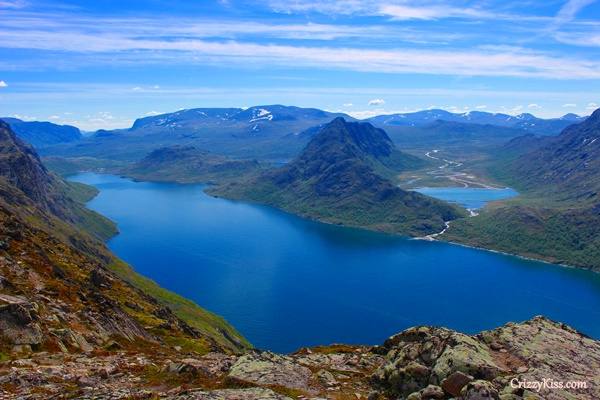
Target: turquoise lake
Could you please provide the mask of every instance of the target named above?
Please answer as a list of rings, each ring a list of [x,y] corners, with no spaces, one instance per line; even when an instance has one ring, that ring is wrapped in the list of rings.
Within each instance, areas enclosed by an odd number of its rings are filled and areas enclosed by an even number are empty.
[[[493,189],[479,188],[445,187],[429,187],[427,188],[419,188],[414,190],[424,194],[450,202],[458,204],[466,208],[473,210],[481,208],[488,202],[510,198],[519,195],[516,191],[510,188]]]
[[[510,321],[521,321],[540,314],[567,323],[593,337],[600,338],[600,274],[522,259],[515,257],[438,242],[422,241],[311,222],[267,207],[209,197],[203,191],[203,186],[137,182],[114,176],[85,173],[70,178],[97,187],[101,192],[88,206],[117,222],[120,232],[107,245],[143,275],[223,316],[257,347],[286,353],[303,346],[335,343],[378,344],[391,335],[411,326],[423,324],[444,326],[470,333],[493,328]]]

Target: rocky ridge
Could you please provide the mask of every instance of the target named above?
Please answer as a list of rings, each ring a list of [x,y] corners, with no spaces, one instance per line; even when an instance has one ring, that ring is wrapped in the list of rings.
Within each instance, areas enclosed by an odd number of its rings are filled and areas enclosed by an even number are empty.
[[[600,344],[568,327],[541,317],[537,317],[523,323],[511,323],[499,328],[472,336],[442,328],[428,327],[411,328],[390,338],[380,347],[336,345],[306,349],[287,355],[255,350],[237,355],[211,352],[204,355],[156,346],[150,351],[103,350],[71,352],[44,352],[0,364],[0,387],[6,399],[20,398],[137,399],[218,399],[222,400],[295,399],[390,399],[425,400],[431,399],[500,400],[534,399],[541,400],[576,399],[597,399],[600,395]],[[543,382],[543,379],[563,382],[584,381],[587,388],[571,389],[527,386],[526,382]]]

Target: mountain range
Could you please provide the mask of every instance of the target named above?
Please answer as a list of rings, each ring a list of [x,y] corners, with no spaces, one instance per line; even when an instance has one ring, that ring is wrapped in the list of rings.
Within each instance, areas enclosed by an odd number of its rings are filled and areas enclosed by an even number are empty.
[[[288,159],[297,153],[306,142],[295,140],[294,137],[309,128],[327,123],[341,114],[328,112],[316,109],[283,106],[279,105],[269,105],[246,108],[205,108],[182,110],[172,113],[146,117],[136,120],[131,128],[109,131],[103,130],[74,144],[66,144],[55,146],[51,149],[42,149],[45,156],[106,158],[108,154],[113,159],[128,161],[138,161],[157,148],[175,145],[192,146],[213,152],[238,158],[255,158],[273,160]]]
[[[545,119],[538,118],[529,113],[524,113],[514,116],[501,113],[492,113],[480,111],[472,111],[461,113],[453,113],[439,109],[432,109],[409,113],[402,113],[386,115],[380,115],[367,120],[377,126],[387,127],[388,126],[419,126],[428,125],[436,121],[443,121],[459,123],[484,125],[495,126],[518,129],[534,133],[545,135],[554,135],[560,133],[566,126],[583,121],[586,117],[581,117],[575,114],[569,113],[559,118]]]
[[[79,129],[73,126],[67,125],[59,125],[49,122],[29,121],[25,121],[15,118],[0,118],[8,123],[13,131],[18,137],[37,148],[48,146],[60,143],[65,143],[78,141],[83,137]]]
[[[265,161],[279,161],[291,159],[297,155],[320,128],[336,117],[342,117],[348,121],[355,120],[348,115],[315,109],[276,105],[265,105],[247,108],[195,108],[137,119],[130,129],[100,130],[86,137],[55,138],[52,131],[60,128],[55,125],[48,125],[48,138],[45,142],[30,136],[30,141],[45,157],[78,158],[85,157],[124,162],[138,161],[157,148],[176,145],[189,146],[237,158],[254,158]],[[492,147],[504,141],[530,133],[541,135],[556,135],[567,125],[580,121],[585,118],[570,114],[554,119],[541,119],[528,114],[516,116],[479,112],[456,114],[441,110],[426,110],[421,112],[372,117],[368,122],[385,129],[393,141],[404,148],[421,150],[428,147],[461,146],[466,149],[473,148]]]
[[[424,163],[421,159],[398,151],[385,132],[368,123],[348,122],[339,117],[323,127],[311,140],[298,157],[282,167],[269,170],[252,179],[234,182],[214,188],[210,193],[230,198],[248,200],[271,205],[293,213],[332,223],[416,236],[430,234],[444,229],[445,222],[463,216],[464,212],[458,208],[415,192],[404,191],[385,178],[406,169],[419,167]]]
[[[580,123],[567,127],[560,135],[553,137],[536,137],[530,135],[514,139],[498,150],[495,159],[490,168],[492,174],[500,181],[517,189],[522,194],[518,198],[497,204],[484,210],[477,217],[458,221],[444,235],[445,239],[546,260],[553,262],[600,270],[600,110],[596,110],[589,118]]]

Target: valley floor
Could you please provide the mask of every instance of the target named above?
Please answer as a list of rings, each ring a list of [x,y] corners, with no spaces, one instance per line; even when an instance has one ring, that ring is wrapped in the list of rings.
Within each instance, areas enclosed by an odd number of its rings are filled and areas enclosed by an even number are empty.
[[[424,187],[452,187],[473,188],[500,189],[504,187],[496,183],[484,175],[473,169],[473,161],[464,158],[459,161],[454,158],[459,158],[452,155],[451,151],[435,149],[424,152],[423,156],[433,161],[434,165],[418,171],[409,171],[398,176],[400,186],[404,188],[409,189]]]

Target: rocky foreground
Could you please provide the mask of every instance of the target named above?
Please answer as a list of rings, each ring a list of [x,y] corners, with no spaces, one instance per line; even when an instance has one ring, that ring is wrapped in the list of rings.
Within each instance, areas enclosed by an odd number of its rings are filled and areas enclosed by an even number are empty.
[[[0,399],[80,398],[85,399],[221,399],[234,400],[267,399],[459,399],[472,400],[495,399],[600,399],[600,343],[581,334],[566,326],[541,317],[537,317],[529,321],[517,324],[510,323],[500,328],[471,336],[443,328],[414,327],[390,338],[381,346],[370,347],[337,345],[301,350],[289,356],[253,350],[240,355],[213,352],[202,355],[162,346],[134,352],[117,349],[74,353],[43,352],[0,364]],[[560,382],[565,386],[573,381],[585,382],[585,388],[555,388]],[[545,381],[546,387],[536,388],[533,383]]]

